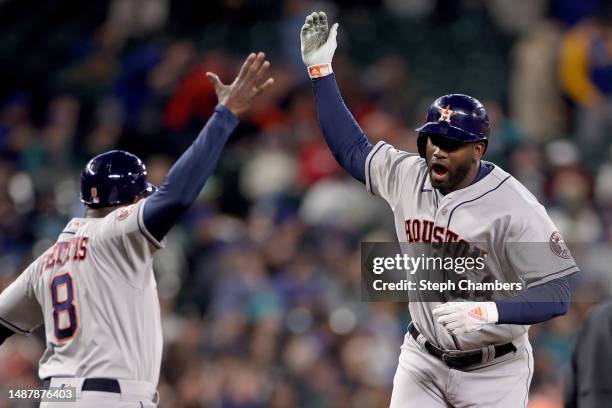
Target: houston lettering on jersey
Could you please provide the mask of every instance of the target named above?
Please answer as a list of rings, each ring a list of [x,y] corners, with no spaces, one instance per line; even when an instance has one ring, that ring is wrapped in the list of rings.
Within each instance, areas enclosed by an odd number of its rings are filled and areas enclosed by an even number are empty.
[[[466,240],[462,238],[456,233],[451,230],[444,227],[435,225],[433,221],[422,219],[406,219],[404,222],[404,229],[406,236],[407,242],[414,243],[457,243],[453,256],[485,256],[488,252],[471,244]]]
[[[43,257],[42,266],[42,270],[45,271],[57,265],[61,266],[65,265],[68,261],[81,261],[85,259],[87,254],[88,237],[84,236],[78,236],[69,240],[58,242],[47,251],[47,254]]]
[[[435,243],[444,242],[454,242],[458,243],[467,242],[456,233],[444,227],[436,226],[433,221],[421,219],[407,219],[404,223],[404,228],[408,242],[431,242]]]

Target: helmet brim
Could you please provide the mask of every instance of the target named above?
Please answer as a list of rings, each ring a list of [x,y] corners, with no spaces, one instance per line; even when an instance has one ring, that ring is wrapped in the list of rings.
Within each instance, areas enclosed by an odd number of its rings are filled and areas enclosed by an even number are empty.
[[[465,143],[476,142],[485,140],[487,139],[457,127],[450,125],[445,122],[444,123],[438,122],[429,122],[416,129],[417,133],[436,134]]]
[[[126,201],[127,202],[120,201],[103,204],[95,203],[92,201],[85,200],[81,193],[80,200],[81,202],[89,207],[97,209],[100,208],[110,207],[125,204],[131,203]],[[145,198],[149,196],[158,190],[158,187],[147,181],[147,187],[140,193],[133,198]]]
[[[427,135],[438,135],[464,143],[470,143],[481,142],[485,144],[485,152],[488,144],[487,139],[453,126],[446,124],[442,124],[438,122],[429,122],[415,130],[418,132],[417,143],[418,151],[421,157],[425,158],[425,147],[427,139]]]

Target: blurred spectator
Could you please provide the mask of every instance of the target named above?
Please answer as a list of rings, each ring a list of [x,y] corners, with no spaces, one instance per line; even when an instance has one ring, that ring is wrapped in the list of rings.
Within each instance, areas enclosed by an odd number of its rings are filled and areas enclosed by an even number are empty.
[[[127,38],[143,36],[157,30],[161,29],[165,25],[169,12],[169,0],[114,0],[110,2],[108,20],[109,24]]]
[[[609,146],[609,133],[612,129],[612,29],[604,14],[596,17],[586,19],[580,22],[566,34],[561,44],[559,69],[562,88],[577,106],[576,113],[576,129],[578,139],[590,158],[594,156],[600,158],[601,149]]]
[[[528,139],[533,142],[543,142],[563,135],[567,123],[566,114],[562,98],[562,94],[557,85],[556,72],[558,64],[557,48],[562,34],[558,23],[550,21],[541,21],[530,30],[525,31],[515,44],[512,51],[513,65],[509,86],[510,113],[525,132]]]
[[[531,30],[534,26],[538,24],[545,13],[549,0],[521,0],[510,2],[502,0],[493,0],[486,3],[493,18],[498,25],[505,30],[511,33],[519,33]]]

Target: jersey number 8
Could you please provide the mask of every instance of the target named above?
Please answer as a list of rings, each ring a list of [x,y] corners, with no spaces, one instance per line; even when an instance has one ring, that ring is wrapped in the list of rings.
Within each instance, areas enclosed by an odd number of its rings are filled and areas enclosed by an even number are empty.
[[[70,274],[66,273],[55,276],[51,282],[51,293],[53,309],[53,316],[55,337],[60,341],[65,341],[72,338],[78,327],[78,321],[76,307],[74,303],[74,291],[73,280]]]

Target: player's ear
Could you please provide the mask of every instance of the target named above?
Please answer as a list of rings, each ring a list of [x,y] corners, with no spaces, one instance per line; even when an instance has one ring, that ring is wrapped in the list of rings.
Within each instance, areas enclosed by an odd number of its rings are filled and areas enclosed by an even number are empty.
[[[485,149],[485,144],[481,142],[479,142],[474,144],[473,153],[473,158],[476,160],[480,160],[484,153]]]

